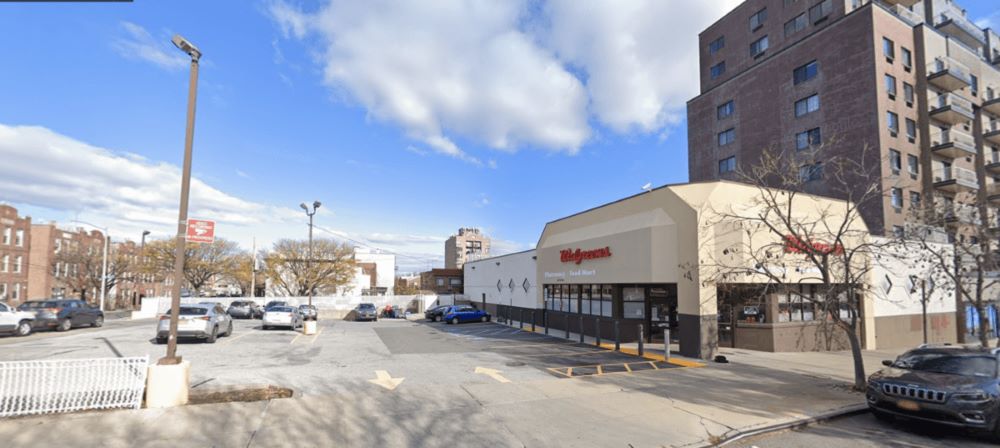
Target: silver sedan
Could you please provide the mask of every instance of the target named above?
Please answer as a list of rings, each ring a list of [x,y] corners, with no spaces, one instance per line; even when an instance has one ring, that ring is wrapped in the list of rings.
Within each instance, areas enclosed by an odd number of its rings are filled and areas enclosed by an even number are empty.
[[[196,304],[192,305],[182,305],[179,309],[177,338],[197,338],[213,344],[219,336],[230,336],[233,332],[233,321],[221,304]],[[169,334],[170,318],[169,312],[159,318],[156,339],[157,344],[163,344],[167,342]]]
[[[276,327],[287,327],[294,330],[303,326],[303,322],[301,314],[297,308],[289,306],[275,306],[266,310],[263,317],[263,324],[262,328],[265,330]]]

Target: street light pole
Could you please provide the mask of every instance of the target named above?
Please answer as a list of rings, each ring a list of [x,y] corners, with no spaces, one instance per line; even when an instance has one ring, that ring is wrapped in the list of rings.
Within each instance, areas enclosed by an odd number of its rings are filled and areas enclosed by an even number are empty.
[[[141,235],[140,256],[140,269],[145,270],[146,257],[145,256],[145,242],[146,236],[150,234],[151,232],[147,230],[144,230]],[[140,277],[142,281],[138,283],[140,284],[142,289],[138,295],[140,298],[143,294],[143,291],[145,291],[145,286],[147,286],[145,279],[146,272],[140,272]],[[133,309],[138,305],[133,299]]]
[[[314,216],[317,210],[322,204],[318,201],[314,201],[313,206],[311,210],[305,203],[301,203],[300,206],[306,213],[309,218],[309,239],[308,254],[306,262],[306,277],[307,279],[311,278],[312,273],[311,268],[311,264],[313,256],[313,222]],[[314,286],[313,282],[308,283],[308,305],[312,308],[312,303]]]
[[[185,261],[186,229],[190,184],[192,153],[199,60],[202,54],[195,46],[179,35],[175,35],[172,39],[173,44],[189,55],[191,59],[187,115],[184,157],[177,232],[175,249],[174,282],[172,286],[172,297],[168,343],[166,356],[159,360],[159,364],[166,365],[181,363],[181,358],[176,356],[178,319],[179,315],[181,286],[183,282],[183,270]]]

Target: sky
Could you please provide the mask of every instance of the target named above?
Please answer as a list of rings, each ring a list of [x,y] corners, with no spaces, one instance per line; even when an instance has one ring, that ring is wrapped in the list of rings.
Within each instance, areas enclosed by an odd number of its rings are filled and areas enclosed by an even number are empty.
[[[143,230],[165,239],[176,231],[190,59],[169,42],[177,32],[201,48],[190,217],[217,220],[217,236],[262,248],[281,238],[306,238],[308,220],[298,204],[317,200],[323,203],[315,217],[316,234],[394,253],[401,273],[443,266],[443,241],[460,227],[480,227],[493,238],[495,254],[533,248],[546,222],[639,192],[642,185],[687,182],[685,103],[698,93],[697,34],[740,2],[734,0],[540,1],[302,0],[138,0],[131,3],[0,3],[0,37],[5,42],[0,81],[0,199],[39,223],[54,221],[65,227],[96,225],[108,229],[114,241],[138,240]],[[977,24],[1000,30],[1000,6],[993,0],[960,1]]]

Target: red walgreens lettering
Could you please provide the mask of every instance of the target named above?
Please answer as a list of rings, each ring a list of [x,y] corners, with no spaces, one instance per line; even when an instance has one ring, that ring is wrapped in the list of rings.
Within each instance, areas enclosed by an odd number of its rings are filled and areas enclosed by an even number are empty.
[[[805,242],[792,235],[785,236],[785,243],[784,247],[786,253],[794,253],[798,254],[805,253],[813,253],[823,255],[830,255],[828,254],[840,255],[844,255],[844,247],[839,244],[832,246],[824,243],[814,242]]]
[[[560,256],[561,262],[572,262],[579,265],[583,260],[587,260],[610,257],[612,254],[609,247],[594,249],[585,251],[578,248],[574,250],[572,249],[568,249],[560,250]]]

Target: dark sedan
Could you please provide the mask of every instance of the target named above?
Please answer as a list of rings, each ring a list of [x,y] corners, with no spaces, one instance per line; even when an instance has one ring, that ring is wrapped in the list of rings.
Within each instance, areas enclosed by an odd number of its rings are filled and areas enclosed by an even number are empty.
[[[443,320],[443,313],[453,305],[439,305],[429,309],[425,311],[425,318],[431,321],[437,322]]]
[[[239,300],[232,302],[226,312],[232,317],[236,318],[255,319],[263,317],[263,311],[256,302],[250,301]]]
[[[101,327],[104,322],[104,314],[100,309],[81,300],[69,299],[58,299],[54,300],[30,301],[19,305],[18,310],[32,312],[36,315],[31,327],[38,329],[49,329],[53,328],[59,331],[66,331],[72,328],[86,326]]]
[[[998,369],[1000,349],[974,348],[959,346],[924,346],[904,353],[894,361],[882,361],[886,368],[870,376],[866,398],[870,409],[876,417],[886,420],[896,417],[936,423],[949,426],[991,432],[995,435],[1000,435],[1000,373]]]

